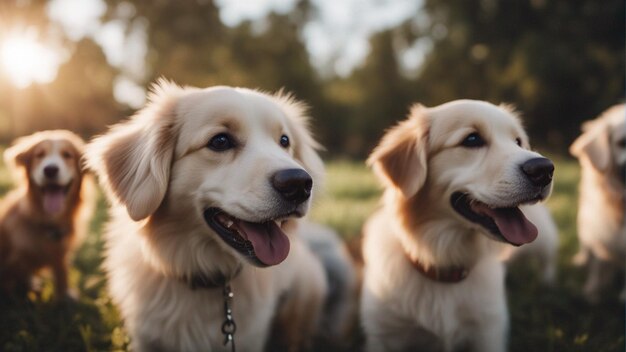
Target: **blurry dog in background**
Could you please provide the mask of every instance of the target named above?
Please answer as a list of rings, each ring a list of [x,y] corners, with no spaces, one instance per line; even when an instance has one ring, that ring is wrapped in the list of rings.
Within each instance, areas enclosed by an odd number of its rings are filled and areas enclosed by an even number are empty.
[[[4,152],[5,162],[12,172],[18,187],[7,195],[0,206],[0,284],[4,294],[23,294],[31,288],[31,278],[42,268],[52,268],[56,298],[61,300],[68,292],[68,264],[73,250],[80,242],[87,229],[88,216],[93,209],[92,194],[93,189],[87,176],[83,172],[81,162],[84,144],[81,138],[71,132],[62,130],[40,132],[17,139],[13,145]]]
[[[537,238],[538,230],[524,215],[519,207],[543,200],[551,193],[553,162],[530,150],[528,138],[517,116],[510,108],[479,101],[461,100],[430,108],[415,105],[408,119],[389,130],[367,160],[386,187],[382,208],[369,219],[364,228],[364,251],[365,268],[361,312],[366,338],[366,351],[451,351],[459,349],[486,352],[505,351],[508,320],[504,283],[504,266],[499,257],[501,242],[521,246]]]
[[[626,256],[626,229],[624,218],[626,163],[626,114],[625,105],[621,104],[609,109],[596,119],[583,124],[583,132],[570,147],[570,152],[579,159],[581,170],[580,193],[577,224],[580,250],[575,259],[575,263],[587,266],[588,274],[584,289],[585,296],[591,302],[598,302],[605,288],[615,279],[616,273],[623,273]],[[626,291],[621,292],[623,300]]]

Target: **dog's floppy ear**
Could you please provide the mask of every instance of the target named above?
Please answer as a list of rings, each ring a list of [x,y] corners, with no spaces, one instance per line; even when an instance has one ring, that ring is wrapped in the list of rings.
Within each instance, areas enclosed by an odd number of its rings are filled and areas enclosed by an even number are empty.
[[[35,144],[32,140],[27,137],[21,137],[14,141],[12,146],[6,149],[4,153],[4,160],[6,165],[10,168],[15,169],[21,166],[26,166],[30,160],[31,154],[32,149]]]
[[[153,214],[161,203],[167,190],[176,141],[175,124],[175,107],[176,99],[182,89],[174,84],[161,79],[152,89],[147,106],[125,122],[115,125],[105,134],[96,138],[88,145],[86,154],[88,167],[96,172],[104,188],[108,190],[116,200],[125,206],[130,217],[137,222]]]
[[[35,134],[18,138],[13,142],[11,147],[7,148],[4,152],[4,160],[5,164],[10,171],[13,177],[17,180],[24,179],[22,176],[22,170],[28,170],[32,159],[32,152],[34,147],[42,140],[39,133],[35,133]]]
[[[607,128],[604,126],[596,126],[596,124],[586,126],[586,131],[574,141],[570,148],[570,153],[574,156],[578,158],[586,157],[593,166],[595,168],[599,171],[606,171],[610,164],[610,143]]]
[[[407,198],[414,196],[425,183],[427,174],[427,153],[428,123],[424,107],[416,104],[411,110],[409,118],[401,122],[387,132],[367,160],[367,164],[372,167],[376,175],[388,186],[396,188]]]

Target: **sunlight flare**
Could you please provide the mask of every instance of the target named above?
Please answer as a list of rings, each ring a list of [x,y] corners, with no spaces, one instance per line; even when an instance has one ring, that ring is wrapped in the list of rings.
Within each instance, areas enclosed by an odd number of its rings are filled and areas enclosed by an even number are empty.
[[[11,33],[0,41],[0,67],[5,72],[12,84],[19,88],[25,88],[34,82],[39,83],[48,83],[54,80],[57,73],[58,67],[63,60],[62,55],[49,46],[39,41],[36,31],[32,28],[22,32],[15,32]]]

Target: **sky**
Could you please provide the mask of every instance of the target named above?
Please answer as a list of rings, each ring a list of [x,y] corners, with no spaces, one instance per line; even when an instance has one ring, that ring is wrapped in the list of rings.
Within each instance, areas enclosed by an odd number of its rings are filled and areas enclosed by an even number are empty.
[[[364,61],[369,51],[368,40],[371,34],[394,26],[408,19],[416,16],[423,0],[312,0],[313,5],[319,10],[319,19],[306,25],[303,32],[303,38],[313,64],[322,74],[335,74],[341,76],[347,76]],[[101,0],[52,0],[47,7],[48,16],[61,24],[70,38],[76,40],[89,36],[102,46],[109,63],[121,69],[123,74],[116,80],[114,94],[117,100],[132,107],[137,108],[144,104],[145,92],[136,82],[142,82],[145,74],[143,64],[147,49],[146,44],[145,23],[135,23],[133,28],[126,28],[126,21],[120,20],[103,23],[99,20],[106,10],[106,4]],[[220,10],[220,17],[223,23],[229,26],[236,26],[245,20],[258,21],[271,12],[286,13],[293,9],[298,0],[215,0]],[[408,69],[415,68],[421,61],[426,48],[421,42],[403,53],[401,58]],[[132,16],[135,8],[131,5],[117,7],[118,17]],[[60,56],[48,66],[48,71],[53,71],[65,57]],[[41,75],[48,78],[51,74],[45,72]]]

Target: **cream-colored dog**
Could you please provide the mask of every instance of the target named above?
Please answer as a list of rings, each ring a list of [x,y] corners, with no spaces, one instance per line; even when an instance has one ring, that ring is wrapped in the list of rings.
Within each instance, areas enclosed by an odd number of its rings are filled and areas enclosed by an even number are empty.
[[[365,269],[361,311],[366,338],[366,351],[450,351],[462,348],[484,352],[505,350],[508,318],[504,286],[504,267],[499,258],[499,243],[506,242],[518,246],[532,242],[537,237],[537,228],[525,218],[518,206],[544,200],[551,191],[553,168],[551,161],[530,150],[528,139],[515,113],[509,108],[478,101],[460,100],[432,108],[417,105],[412,109],[409,118],[388,131],[367,161],[386,187],[382,208],[369,219],[364,229],[364,250]]]
[[[297,219],[307,214],[311,195],[323,172],[323,165],[315,150],[316,144],[307,130],[303,106],[287,96],[266,94],[244,88],[214,87],[205,89],[185,88],[161,81],[154,89],[146,108],[90,143],[87,152],[89,164],[97,173],[112,202],[111,220],[106,231],[106,259],[104,265],[108,275],[111,295],[120,308],[135,351],[214,351],[231,350],[233,342],[239,351],[262,351],[267,342],[273,320],[279,330],[276,336],[286,339],[280,346],[286,350],[300,350],[316,325],[327,286],[321,264],[303,242],[293,235],[297,228]]]
[[[624,217],[626,162],[626,112],[624,104],[610,108],[596,119],[583,125],[583,134],[571,145],[570,152],[579,159],[581,166],[580,192],[577,224],[580,251],[575,260],[578,264],[588,264],[588,276],[584,288],[584,294],[590,302],[597,302],[600,298],[603,290],[614,279],[614,275],[619,272],[623,273],[626,256],[626,228]],[[622,293],[622,300],[626,292],[626,288]]]

